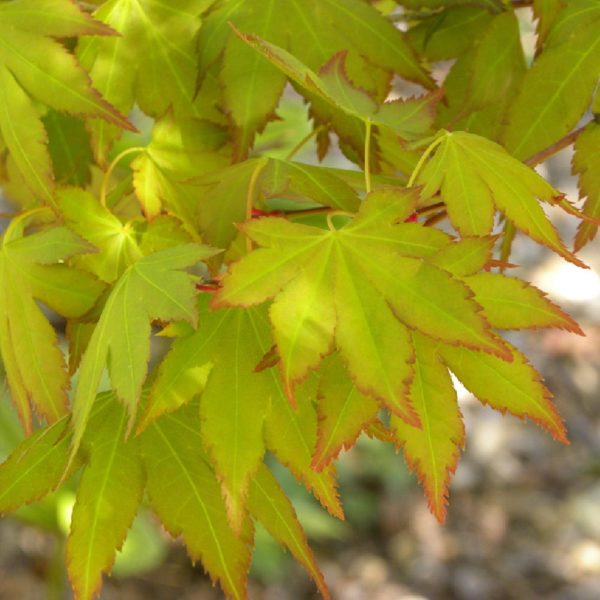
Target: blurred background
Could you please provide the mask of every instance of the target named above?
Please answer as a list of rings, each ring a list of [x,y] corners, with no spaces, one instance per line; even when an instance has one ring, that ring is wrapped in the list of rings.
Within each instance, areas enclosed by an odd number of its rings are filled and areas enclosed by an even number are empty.
[[[519,333],[510,337],[531,359],[554,393],[556,404],[567,425],[571,444],[563,447],[531,423],[496,413],[478,403],[464,388],[458,391],[467,427],[466,448],[452,484],[447,522],[443,527],[429,514],[423,494],[394,448],[364,438],[338,461],[340,489],[348,521],[340,523],[327,515],[282,467],[276,472],[292,498],[335,600],[600,600],[600,277],[600,241],[592,242],[580,255],[592,270],[580,270],[519,235],[511,259],[520,266],[510,273],[532,281],[580,322],[586,338],[556,330]],[[64,545],[74,493],[68,486],[44,500],[0,521],[0,600],[65,600],[71,598],[63,563]],[[150,513],[142,513],[136,520],[110,578],[105,578],[102,600],[209,600],[223,598],[198,567],[191,566],[182,546],[168,537]],[[305,572],[260,528],[251,575],[250,595],[253,600],[297,600],[318,598]],[[258,140],[256,152],[282,157],[311,130],[305,105],[289,91],[278,112],[284,119],[270,124]],[[571,150],[565,150],[544,164],[539,171],[572,200],[578,199],[575,181],[570,174]],[[22,437],[4,387],[0,382],[0,459],[4,458]],[[572,239],[576,222],[562,213],[551,214],[568,244]],[[315,147],[309,142],[295,159],[306,162],[313,161]],[[339,153],[327,158],[328,165],[351,168]]]

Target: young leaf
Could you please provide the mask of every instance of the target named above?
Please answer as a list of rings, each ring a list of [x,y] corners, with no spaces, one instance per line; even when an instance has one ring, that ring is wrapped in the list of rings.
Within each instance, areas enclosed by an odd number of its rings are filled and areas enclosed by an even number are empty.
[[[205,246],[188,244],[143,257],[126,270],[116,283],[108,299],[82,359],[72,407],[74,434],[73,453],[77,450],[86,427],[102,375],[107,363],[113,389],[120,400],[126,405],[129,415],[128,432],[132,426],[135,418],[142,385],[146,375],[150,349],[151,320],[155,319],[170,320],[186,320],[192,323],[196,322],[194,278],[181,270],[213,255],[215,251]]]
[[[403,449],[406,462],[412,470],[416,472],[425,489],[430,509],[441,523],[445,520],[449,481],[458,463],[460,450],[464,444],[464,427],[455,392],[448,370],[439,359],[435,344],[420,334],[414,333],[413,340],[415,351],[415,375],[410,388],[410,397],[413,405],[419,416],[422,428],[416,428],[393,416],[391,420],[391,428]]]
[[[491,232],[494,218],[494,207],[503,212],[514,225],[536,241],[547,246],[577,266],[585,266],[579,259],[566,249],[553,225],[548,219],[536,199],[551,203],[560,194],[537,173],[510,156],[501,146],[480,136],[464,132],[446,132],[434,156],[427,164],[420,174],[417,181],[424,185],[420,195],[425,202],[439,192],[445,202],[450,220],[462,235],[485,235]]]
[[[572,165],[574,173],[579,175],[579,188],[580,196],[586,196],[586,201],[583,209],[584,213],[596,219],[600,218],[600,125],[592,121],[578,138],[575,143],[575,152]],[[578,228],[575,240],[575,250],[579,249],[596,236],[598,225],[582,220]]]
[[[317,442],[313,459],[313,466],[315,470],[320,471],[338,456],[341,450],[350,448],[363,430],[376,421],[380,408],[377,402],[372,398],[360,393],[346,375],[344,367],[338,357],[334,356],[322,368],[322,372],[317,393],[318,432]]]
[[[57,195],[59,208],[65,219],[68,226],[96,247],[100,252],[79,258],[75,261],[77,265],[94,273],[105,282],[112,283],[132,264],[142,256],[139,248],[134,229],[128,224],[124,224],[95,198],[92,194],[81,189],[72,187],[60,190]]]
[[[148,478],[147,489],[151,506],[167,529],[174,536],[181,535],[193,560],[201,560],[213,581],[218,581],[227,595],[238,600],[247,599],[246,579],[251,557],[250,549],[253,537],[253,528],[250,519],[245,520],[239,536],[235,534],[230,527],[224,502],[221,498],[219,483],[207,463],[202,448],[197,405],[192,404],[171,415],[167,415],[151,424],[140,437],[143,449],[145,466]]]
[[[63,265],[52,264],[80,253],[90,252],[91,247],[65,227],[56,227],[25,237],[4,237],[0,251],[0,347],[13,399],[26,433],[31,433],[31,402],[39,417],[52,423],[66,413],[68,381],[64,357],[58,346],[56,333],[36,303],[36,298],[70,316],[80,316],[92,307],[101,288],[92,276],[72,271]],[[73,284],[72,288],[62,288],[66,284]]]
[[[155,124],[152,131],[152,140],[143,153],[132,161],[134,189],[145,213],[149,218],[154,218],[160,213],[163,203],[166,210],[182,218],[191,232],[195,232],[198,188],[187,181],[203,172],[211,172],[223,167],[229,163],[228,151],[219,150],[225,145],[226,138],[223,129],[208,122],[189,119],[175,119],[172,113],[168,113]]]
[[[94,16],[117,32],[118,36],[107,38],[94,38],[81,40],[78,50],[79,60],[89,73],[97,89],[118,109],[128,113],[135,101],[145,113],[155,118],[162,117],[171,106],[178,117],[187,116],[202,117],[196,110],[193,102],[196,79],[196,64],[195,41],[200,25],[199,15],[212,4],[215,0],[186,0],[175,8],[167,2],[116,0],[107,0],[95,11]],[[119,128],[103,123],[95,123],[91,126],[94,154],[101,165],[106,162],[111,144],[120,134]]]
[[[89,457],[79,484],[71,520],[71,527],[66,550],[68,573],[77,599],[90,600],[96,596],[102,584],[102,574],[110,571],[117,551],[122,545],[140,504],[144,488],[144,476],[137,437],[124,441],[127,419],[127,411],[110,395],[98,400],[98,408],[90,419],[90,426],[83,442]]]
[[[245,233],[262,248],[253,252],[233,266],[215,300],[217,305],[251,305],[276,297],[270,314],[281,359],[280,366],[286,391],[291,392],[294,387],[331,347],[335,330],[337,346],[348,363],[349,372],[360,390],[381,399],[388,408],[409,422],[418,424],[409,402],[404,397],[401,383],[410,379],[411,348],[406,335],[402,335],[403,327],[417,328],[431,337],[504,356],[501,344],[478,313],[479,307],[470,300],[472,294],[464,284],[425,260],[403,255],[403,233],[407,226],[394,224],[413,212],[418,192],[398,190],[394,193],[374,191],[364,202],[355,220],[339,230],[327,230],[291,223],[279,218],[262,219],[244,226]],[[366,341],[368,352],[362,361],[356,358],[355,335]],[[391,360],[400,375],[388,375]],[[337,283],[332,287],[327,283],[332,280]],[[377,313],[377,325],[372,322]]]
[[[322,574],[319,569],[313,554],[309,546],[304,532],[291,503],[271,472],[265,465],[262,465],[251,483],[248,501],[249,509],[254,518],[258,520],[276,540],[289,549],[293,556],[304,566],[315,582],[323,600],[329,600],[330,596]]]
[[[10,455],[0,466],[0,514],[5,514],[25,505],[40,499],[57,487],[61,481],[68,461],[68,452],[70,437],[67,433],[68,419],[65,415],[57,422],[45,428],[36,431],[17,446]]]
[[[564,443],[568,443],[564,425],[551,400],[552,396],[548,389],[541,383],[541,377],[529,363],[524,355],[515,348],[512,348],[513,360],[509,362],[499,360],[495,357],[462,348],[458,349],[440,345],[438,349],[445,363],[462,383],[482,402],[501,412],[509,412],[521,418],[528,417],[545,429],[556,439]]]

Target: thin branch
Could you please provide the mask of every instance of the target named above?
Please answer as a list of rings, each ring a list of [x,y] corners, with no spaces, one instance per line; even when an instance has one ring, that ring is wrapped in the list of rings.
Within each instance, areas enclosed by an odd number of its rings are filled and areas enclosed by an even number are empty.
[[[285,158],[285,160],[290,160],[312,139],[318,135],[321,131],[325,129],[325,125],[319,125],[310,132],[295,145],[290,151]]]
[[[570,133],[550,146],[540,151],[524,161],[525,164],[531,167],[535,166],[545,161],[546,159],[572,144],[584,130],[587,126],[587,124]]]
[[[252,218],[252,212],[257,194],[257,185],[259,176],[268,163],[268,158],[262,157],[258,162],[251,176],[248,187],[246,199],[246,210],[245,212],[246,222]],[[252,242],[251,238],[247,236],[246,239],[246,248],[248,253],[252,251]]]
[[[370,164],[371,156],[371,138],[372,124],[369,118],[365,122],[365,127],[366,129],[365,133],[364,156],[364,166],[365,188],[368,195],[371,191],[371,168]]]

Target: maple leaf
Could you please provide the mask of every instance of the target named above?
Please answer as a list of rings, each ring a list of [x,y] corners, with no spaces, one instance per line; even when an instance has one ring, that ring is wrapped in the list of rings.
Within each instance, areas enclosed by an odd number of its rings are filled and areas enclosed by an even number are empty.
[[[574,264],[586,267],[579,259],[565,248],[557,232],[536,199],[550,203],[562,196],[537,173],[509,155],[501,146],[483,137],[465,132],[444,132],[434,155],[417,177],[417,183],[422,184],[421,198],[424,202],[439,192],[444,200],[451,222],[462,235],[485,235],[491,232],[494,222],[495,208],[499,209],[518,228],[534,240],[547,246]]]
[[[195,40],[201,24],[200,14],[212,5],[215,0],[187,0],[174,4],[164,0],[107,0],[94,13],[94,17],[121,35],[104,39],[97,38],[81,40],[78,49],[78,56],[81,63],[88,72],[97,89],[115,106],[123,112],[128,112],[135,103],[147,114],[155,118],[160,118],[172,107],[177,117],[189,116],[202,117],[193,104],[195,91],[197,63],[195,47]],[[112,142],[120,136],[121,131],[116,127],[101,122],[91,125],[92,144],[96,158],[101,164],[105,163]]]
[[[76,259],[77,265],[96,274],[105,282],[112,283],[132,264],[140,258],[142,254],[133,228],[128,224],[123,224],[119,218],[113,214],[105,207],[90,193],[75,187],[60,190],[57,194],[57,202],[60,210],[68,226],[98,249],[98,253]]]
[[[501,342],[490,331],[466,285],[421,257],[438,251],[447,238],[439,246],[439,237],[429,228],[401,222],[413,213],[418,197],[417,190],[383,189],[369,194],[353,221],[340,229],[325,230],[270,217],[244,225],[243,230],[260,248],[236,263],[223,280],[223,286],[215,298],[215,305],[253,305],[274,297],[270,315],[281,360],[280,368],[287,394],[293,397],[293,387],[330,352],[334,340],[359,390],[378,398],[393,412],[415,425],[419,422],[405,394],[412,375],[413,352],[408,327],[417,329],[434,338],[505,356]],[[360,348],[355,345],[356,338],[361,340]]]
[[[17,509],[22,506],[41,499],[56,488],[61,481],[68,462],[68,447],[71,439],[68,433],[68,417],[64,416],[51,425],[36,431],[20,443],[0,466],[0,514],[4,515]]]
[[[416,472],[424,487],[431,511],[441,523],[445,519],[449,480],[458,463],[460,449],[464,446],[464,427],[453,384],[447,369],[437,354],[437,344],[417,333],[413,333],[413,341],[415,349],[415,376],[411,384],[410,397],[422,425],[421,429],[413,427],[402,420],[392,416],[390,426],[404,452],[405,459],[410,468]]]
[[[90,164],[92,160],[92,156],[89,137],[84,124],[80,119],[50,109],[43,119],[44,126],[48,135],[48,149],[52,162],[54,176],[56,183],[63,185],[74,185],[84,187],[91,182]]]
[[[528,417],[545,429],[556,439],[564,443],[568,443],[564,425],[551,400],[552,396],[548,389],[542,384],[540,375],[529,363],[524,355],[512,346],[513,361],[499,360],[493,356],[475,352],[465,348],[453,348],[440,344],[438,349],[443,360],[448,367],[464,385],[471,392],[482,402],[501,412],[508,412],[521,418]]]
[[[535,60],[531,69],[526,73],[506,115],[506,123],[501,139],[504,146],[516,157],[523,160],[530,158],[541,150],[550,146],[567,134],[574,128],[589,106],[600,76],[600,37],[597,32],[600,21],[600,6],[594,1],[570,3],[555,19],[542,51]]]
[[[498,136],[503,122],[497,115],[503,115],[526,70],[526,63],[522,45],[518,19],[514,12],[506,11],[492,17],[486,25],[477,31],[471,39],[471,47],[458,58],[444,81],[445,102],[439,105],[437,124],[441,127],[450,127],[454,130],[464,130],[494,139]],[[459,39],[469,39],[461,35]]]
[[[534,286],[517,278],[507,277],[499,273],[488,273],[474,274],[464,279],[475,294],[475,299],[483,308],[484,314],[492,326],[499,329],[557,328],[583,335],[584,333],[576,322],[556,305],[546,298],[545,294]]]
[[[269,327],[265,308],[208,310],[206,296],[201,299],[199,315],[200,326],[197,331],[177,339],[160,367],[152,387],[146,412],[137,430],[142,430],[162,413],[174,411],[200,393],[201,436],[222,487],[230,520],[234,529],[239,530],[245,513],[244,508],[251,480],[261,463],[265,449],[263,427],[268,414],[277,409],[270,404],[275,398],[284,396],[278,381],[269,370],[254,371],[271,342]],[[330,511],[338,512],[338,505],[327,500]]]
[[[277,372],[273,369],[268,369],[274,385],[280,391],[272,399],[271,410],[265,419],[265,440],[267,447],[281,463],[289,469],[292,473],[319,501],[332,515],[342,520],[345,518],[343,509],[338,496],[335,467],[331,462],[318,472],[312,466],[314,449],[317,441],[318,418],[314,401],[316,396],[317,382],[316,377],[309,377],[297,387],[295,394],[296,406],[292,407],[285,395]]]
[[[320,471],[338,456],[340,450],[350,448],[363,430],[376,421],[380,408],[378,402],[372,398],[361,393],[347,376],[342,361],[336,355],[320,368],[321,375],[317,392],[318,434],[312,463],[315,470]]]
[[[63,45],[53,38],[72,37],[83,35],[111,36],[114,32],[84,13],[76,4],[67,0],[15,0],[0,4],[0,132],[26,183],[37,197],[52,204],[53,183],[51,162],[47,147],[47,136],[34,100],[54,109],[77,115],[100,118],[126,129],[133,129],[125,117],[99,95],[91,85],[89,77]]]
[[[86,451],[87,459],[77,490],[66,551],[68,572],[76,597],[83,600],[91,600],[99,591],[102,581],[102,573],[110,571],[117,551],[122,545],[142,499],[145,481],[137,437],[124,442],[124,435],[127,423],[127,411],[115,401],[114,394],[107,394],[99,397],[83,442]]]
[[[219,483],[209,466],[208,458],[203,454],[198,407],[195,403],[154,421],[140,436],[147,478],[147,490],[151,507],[156,513],[168,531],[174,536],[181,535],[193,560],[201,560],[213,581],[219,581],[226,594],[237,600],[247,599],[246,580],[251,558],[250,550],[253,539],[253,528],[251,519],[243,520],[241,532],[237,536],[229,525],[225,504],[221,497]]]
[[[536,44],[536,49],[539,51],[543,46],[545,40],[561,10],[565,9],[566,0],[534,0],[533,5],[533,12],[538,22],[536,30],[537,37]]]
[[[596,219],[600,218],[600,125],[592,121],[575,142],[575,152],[572,163],[573,172],[579,175],[579,188],[580,196],[586,196],[586,201],[583,209],[584,213]],[[575,240],[575,250],[579,249],[596,236],[598,225],[582,220],[578,228]]]
[[[237,0],[226,0],[207,16],[199,37],[201,74],[222,57],[222,64],[219,75],[223,85],[224,108],[231,115],[238,155],[243,157],[251,146],[256,132],[261,131],[272,115],[285,84],[285,77],[237,38],[230,29],[229,23],[233,23],[239,30],[257,35],[289,51],[311,69],[318,69],[336,53],[350,48],[349,67],[351,79],[383,101],[389,88],[389,75],[395,73],[428,87],[432,87],[432,81],[418,62],[402,33],[367,3],[360,0],[271,0],[258,4]],[[320,29],[324,23],[335,23],[327,37],[320,36]]]
[[[220,150],[225,145],[226,139],[223,129],[208,122],[189,119],[174,119],[173,114],[169,113],[164,117],[156,122],[152,130],[152,140],[140,155],[132,161],[133,179],[134,188],[146,216],[151,219],[159,214],[164,202],[166,210],[182,218],[191,233],[195,231],[195,214],[198,202],[198,188],[188,181],[193,177],[220,169],[229,164],[230,158],[228,149]]]
[[[101,315],[82,358],[72,408],[74,434],[72,453],[77,451],[87,424],[101,379],[107,363],[113,389],[120,400],[126,405],[129,415],[128,432],[133,425],[143,382],[146,376],[150,350],[151,320],[158,319],[166,321],[177,320],[186,320],[192,323],[196,322],[194,277],[181,271],[214,254],[215,250],[202,245],[186,244],[151,254],[140,259],[129,267],[117,281],[107,299]]]
[[[203,385],[200,407],[202,440],[212,461],[217,476],[220,480],[230,520],[235,531],[240,531],[245,514],[245,503],[251,479],[260,465],[264,454],[263,427],[265,417],[270,407],[270,398],[274,391],[267,372],[253,373],[263,354],[263,340],[270,341],[268,323],[257,314],[257,310],[227,309],[209,313],[205,303],[199,314],[200,326],[197,332],[186,338],[180,338],[163,364],[152,391],[146,422],[165,410],[165,402],[182,396],[172,394],[179,391],[178,380],[183,371],[189,378],[206,364],[210,364],[210,370]],[[167,397],[162,394],[165,388],[173,388]],[[174,402],[167,407],[172,410]],[[196,387],[194,393],[201,391]]]
[[[269,469],[262,464],[256,475],[251,482],[248,504],[249,511],[267,530],[274,538],[288,549],[297,560],[303,565],[314,580],[324,600],[329,600],[330,596],[322,574],[319,569],[313,554],[309,546],[303,529],[297,518],[292,504]]]
[[[473,41],[493,18],[493,14],[489,11],[475,6],[458,6],[453,1],[452,5],[442,6],[444,10],[421,18],[407,33],[408,40],[418,54],[424,56],[430,61],[448,60],[458,57],[468,50]],[[456,35],[457,31],[460,31],[460,35]]]
[[[66,413],[69,382],[64,357],[58,346],[57,334],[36,303],[36,298],[66,317],[78,317],[87,312],[96,301],[103,287],[93,276],[58,263],[72,256],[92,251],[90,246],[65,227],[54,227],[22,238],[23,216],[19,228],[19,220],[14,220],[11,229],[5,234],[0,250],[0,348],[13,400],[25,431],[30,434],[32,425],[31,404],[41,419],[53,422]]]

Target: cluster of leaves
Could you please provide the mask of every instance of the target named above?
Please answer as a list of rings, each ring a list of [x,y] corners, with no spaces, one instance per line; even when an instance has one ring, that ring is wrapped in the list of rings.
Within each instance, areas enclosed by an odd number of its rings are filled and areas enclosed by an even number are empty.
[[[566,431],[537,372],[522,353],[499,334],[506,330],[555,327],[581,334],[579,326],[531,284],[505,274],[516,229],[580,267],[586,266],[565,246],[542,207],[555,204],[582,218],[575,242],[576,250],[594,237],[600,215],[600,127],[595,120],[575,130],[585,111],[600,112],[596,90],[600,69],[600,4],[595,0],[535,0],[530,4],[537,21],[537,43],[531,64],[524,53],[516,5],[498,0],[369,2],[365,0],[106,0],[94,12],[72,0],[5,0],[0,3],[0,143],[4,194],[19,208],[3,236],[0,258],[0,351],[11,395],[27,437],[0,467],[0,512],[6,513],[47,494],[75,475],[79,479],[67,550],[67,565],[76,598],[93,598],[144,498],[171,535],[182,537],[193,560],[198,560],[229,597],[245,598],[255,521],[261,523],[310,573],[325,598],[328,592],[293,507],[268,466],[277,459],[334,515],[343,519],[333,460],[363,433],[398,447],[422,483],[433,514],[444,520],[449,483],[464,443],[464,429],[451,372],[484,404],[532,420],[565,443]],[[255,137],[276,117],[278,104],[288,82],[308,103],[318,157],[327,156],[334,133],[344,154],[365,173],[316,166],[254,153]],[[530,167],[575,141],[573,168],[586,201],[582,213]],[[389,99],[400,78],[421,87],[416,97]],[[138,134],[126,115],[143,113],[152,123],[151,138]],[[151,352],[158,335],[171,341],[165,356]],[[434,226],[446,217],[457,235]],[[56,327],[66,323],[66,353]],[[39,303],[64,319],[51,321]],[[136,154],[126,169],[118,161]]]

